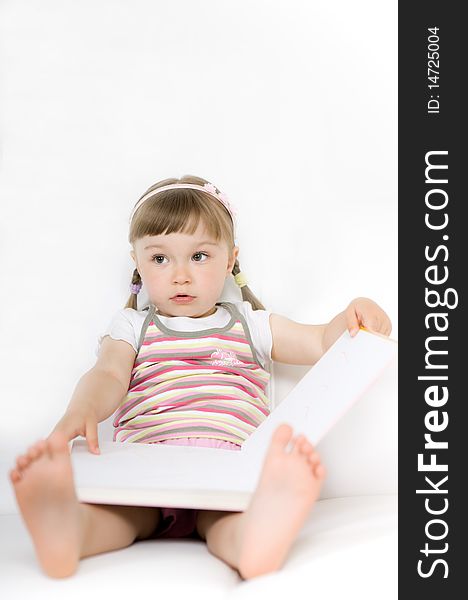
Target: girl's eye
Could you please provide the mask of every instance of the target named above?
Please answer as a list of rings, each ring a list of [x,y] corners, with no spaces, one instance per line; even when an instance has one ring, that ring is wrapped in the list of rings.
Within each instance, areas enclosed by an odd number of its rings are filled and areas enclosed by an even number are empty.
[[[163,255],[155,255],[152,257],[152,261],[156,260],[156,264],[163,264],[163,261],[166,257]],[[204,252],[198,252],[193,255],[193,257],[199,257],[204,256],[208,259],[208,254]],[[206,262],[203,260],[199,259],[195,259],[195,262]],[[163,259],[161,260],[158,259]]]

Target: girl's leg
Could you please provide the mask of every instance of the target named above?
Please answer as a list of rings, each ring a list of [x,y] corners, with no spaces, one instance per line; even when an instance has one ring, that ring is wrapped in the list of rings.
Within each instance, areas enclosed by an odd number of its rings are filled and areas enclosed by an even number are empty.
[[[286,450],[292,437],[292,428],[286,424],[281,424],[274,432],[265,460],[257,487],[253,495],[249,506],[245,512],[234,513],[215,511],[200,511],[197,524],[197,529],[201,537],[205,538],[209,550],[239,572],[242,579],[248,579],[280,569],[284,562],[291,547],[319,494],[325,475],[325,471],[312,445],[301,435],[293,440],[291,452]]]
[[[31,447],[26,454],[18,457],[16,467],[10,471],[10,477],[23,520],[30,533],[39,562],[44,572],[52,577],[67,577],[75,572],[80,558],[94,554],[127,546],[137,539],[142,539],[151,533],[152,528],[156,527],[160,513],[159,509],[85,504],[79,503],[76,496],[71,463],[67,441],[63,434],[56,432],[46,440],[42,440]]]
[[[239,570],[240,541],[240,523],[244,512],[217,511],[209,510],[200,510],[197,519],[197,531],[201,538],[206,541],[209,551],[235,569]]]
[[[82,543],[80,551],[80,558],[84,558],[89,556],[130,546],[134,541],[146,539],[153,533],[159,522],[161,513],[159,508],[131,506],[103,505],[81,503],[80,507],[83,527]]]

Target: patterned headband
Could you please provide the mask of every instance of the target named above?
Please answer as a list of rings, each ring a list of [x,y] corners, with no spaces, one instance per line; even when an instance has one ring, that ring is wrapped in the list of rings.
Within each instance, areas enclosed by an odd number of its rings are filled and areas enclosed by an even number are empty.
[[[153,197],[160,192],[172,189],[196,189],[210,194],[222,203],[228,211],[232,219],[235,228],[235,223],[236,211],[232,204],[224,193],[218,192],[215,186],[209,182],[202,185],[186,183],[181,183],[179,184],[172,184],[160,187],[153,190],[144,195],[137,203],[132,212],[130,219],[131,222],[136,212],[146,200]]]

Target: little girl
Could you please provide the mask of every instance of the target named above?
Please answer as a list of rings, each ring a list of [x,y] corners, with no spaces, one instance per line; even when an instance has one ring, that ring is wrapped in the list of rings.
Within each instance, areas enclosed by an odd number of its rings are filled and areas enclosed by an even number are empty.
[[[347,328],[353,336],[361,326],[388,336],[392,326],[386,313],[370,299],[357,298],[326,325],[304,325],[266,310],[249,288],[240,270],[235,234],[235,216],[231,203],[214,185],[199,177],[185,176],[180,179],[166,179],[152,186],[138,201],[131,215],[129,239],[135,264],[129,302],[114,317],[101,339],[96,365],[80,379],[65,413],[48,438],[31,446],[26,454],[19,456],[10,476],[22,517],[30,533],[40,565],[47,575],[58,578],[73,575],[81,558],[121,548],[148,538],[192,537],[206,541],[209,551],[237,570],[243,580],[279,570],[319,494],[325,472],[315,448],[303,435],[293,437],[292,428],[284,422],[273,434],[255,493],[247,510],[242,512],[86,504],[77,501],[68,444],[77,434],[86,437],[90,452],[99,453],[97,424],[114,414],[114,441],[218,447],[240,451],[241,445],[270,412],[268,363],[272,360],[292,364],[313,365]],[[244,299],[237,302],[219,302],[226,278],[233,274]],[[138,311],[137,295],[144,285],[150,305]]]

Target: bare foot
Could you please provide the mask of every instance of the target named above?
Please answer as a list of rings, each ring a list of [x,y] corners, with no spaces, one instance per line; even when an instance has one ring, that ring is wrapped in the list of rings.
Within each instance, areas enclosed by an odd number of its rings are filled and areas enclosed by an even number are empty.
[[[319,494],[325,475],[325,470],[320,461],[319,456],[305,436],[301,435],[291,441],[292,448],[290,452],[285,451],[291,439],[293,431],[289,424],[282,424],[275,430],[262,470],[258,485],[248,508],[243,514],[239,555],[239,572],[244,579],[250,578],[277,570],[281,567],[291,547]]]
[[[16,468],[10,471],[10,476],[22,517],[31,535],[39,562],[45,573],[52,577],[67,577],[75,572],[79,561],[82,539],[82,518],[75,492],[71,462],[66,438],[61,432],[51,433],[47,440],[42,440],[30,447],[26,455],[22,455],[17,458]]]

